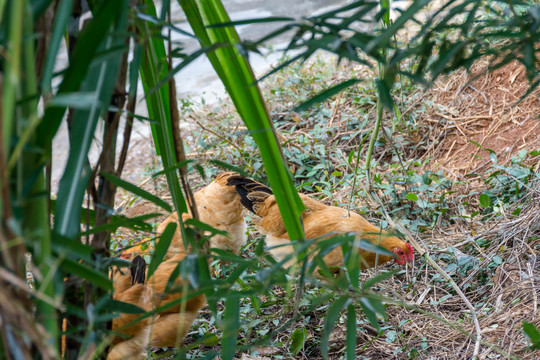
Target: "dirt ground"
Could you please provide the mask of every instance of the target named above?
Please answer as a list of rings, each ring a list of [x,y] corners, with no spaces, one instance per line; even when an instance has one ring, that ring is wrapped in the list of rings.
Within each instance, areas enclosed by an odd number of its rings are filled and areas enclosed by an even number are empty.
[[[478,64],[471,70],[479,77],[469,84],[470,77],[463,71],[437,83],[433,90],[433,101],[440,109],[433,114],[443,125],[441,129],[444,133],[443,139],[434,150],[439,163],[453,173],[474,173],[482,170],[489,161],[489,148],[497,155],[499,163],[505,164],[522,149],[540,149],[540,99],[537,92],[520,101],[527,91],[529,86],[523,65],[516,61],[492,72],[485,72],[482,64]]]

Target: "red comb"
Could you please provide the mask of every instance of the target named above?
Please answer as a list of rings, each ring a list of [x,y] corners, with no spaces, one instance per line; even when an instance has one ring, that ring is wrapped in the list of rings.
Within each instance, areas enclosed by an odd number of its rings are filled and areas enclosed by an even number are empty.
[[[408,259],[409,261],[413,261],[414,259],[414,248],[410,245],[412,244],[406,243],[406,245],[409,251]]]

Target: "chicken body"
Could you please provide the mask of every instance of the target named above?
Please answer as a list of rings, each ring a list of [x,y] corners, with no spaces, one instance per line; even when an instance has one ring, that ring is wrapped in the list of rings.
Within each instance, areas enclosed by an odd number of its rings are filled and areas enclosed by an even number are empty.
[[[246,241],[246,232],[247,228],[243,216],[243,207],[239,197],[234,187],[227,185],[227,179],[238,174],[233,172],[225,172],[217,175],[214,181],[205,187],[194,193],[194,197],[200,222],[201,221],[217,229],[226,231],[227,235],[216,234],[210,238],[210,247],[224,250],[228,250],[239,255],[241,247],[245,245]],[[177,227],[165,258],[170,260],[176,253],[181,253],[184,249],[183,241],[179,227]],[[178,214],[174,211],[157,229],[157,233],[161,234],[169,223],[174,222],[178,222]],[[143,253],[140,244],[127,250],[122,253],[123,257]],[[182,214],[182,220],[185,221],[193,217],[191,212]]]
[[[140,359],[146,359],[148,346],[150,342],[151,318],[145,318],[133,324],[129,324],[139,318],[142,314],[121,314],[121,316],[113,319],[112,326],[112,330],[123,335],[113,337],[107,360]],[[131,304],[137,306],[145,311],[151,311],[153,303],[153,293],[151,288],[144,284],[145,270],[138,267],[132,268],[132,275],[121,269],[116,269],[113,279],[114,292],[113,299],[119,301]],[[143,261],[142,257],[137,257]]]
[[[182,344],[184,338],[187,332],[190,328],[198,313],[206,304],[206,300],[205,296],[201,294],[171,307],[159,313],[159,317],[152,325],[150,345],[158,347],[174,347]],[[171,275],[178,265],[178,263],[184,259],[186,255],[184,250],[160,264],[154,273],[148,281],[148,285],[152,290],[154,294],[154,309],[168,304],[183,297],[183,290],[187,283],[179,276],[175,280],[169,291],[165,293],[166,288]]]
[[[377,254],[358,248],[361,269],[369,268],[375,266],[377,260],[379,265],[392,260],[401,265],[411,262],[414,258],[414,251],[411,245],[393,236],[371,224],[360,215],[335,206],[329,206],[307,196],[299,194],[306,208],[302,214],[305,235],[307,239],[322,238],[327,238],[333,235],[348,233],[355,233],[359,236],[392,252],[396,255],[395,259],[389,256],[379,254],[377,259]],[[266,235],[266,242],[273,256],[279,261],[294,251],[293,246],[283,246],[271,249],[275,246],[291,244],[275,199],[270,188],[256,181],[240,176],[232,176],[228,178],[228,185],[234,185],[241,198],[242,204],[256,215],[252,220],[259,232]],[[336,248],[323,257],[325,262],[329,268],[343,265],[343,254],[341,248]]]

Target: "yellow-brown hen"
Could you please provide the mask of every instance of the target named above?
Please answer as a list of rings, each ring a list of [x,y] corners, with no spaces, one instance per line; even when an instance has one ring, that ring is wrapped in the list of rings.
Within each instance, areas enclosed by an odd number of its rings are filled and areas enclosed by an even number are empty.
[[[396,258],[390,256],[379,254],[377,260],[379,265],[393,260],[401,266],[414,260],[414,250],[411,245],[393,236],[371,224],[360,215],[342,208],[326,205],[306,195],[299,194],[306,208],[301,215],[306,239],[327,238],[332,235],[347,233],[355,233],[363,238],[394,253]],[[272,248],[276,246],[290,244],[290,240],[286,230],[274,196],[270,188],[254,180],[238,175],[228,177],[228,185],[234,186],[240,197],[243,205],[255,215],[253,222],[258,230],[266,236],[266,242],[273,256],[280,261],[295,250],[291,246],[283,246]],[[340,248],[336,248],[324,256],[324,261],[329,268],[343,265],[343,254]],[[377,254],[358,248],[361,269],[374,267],[376,262]]]
[[[152,325],[150,345],[158,347],[175,347],[181,345],[187,332],[191,327],[198,313],[206,304],[206,299],[203,293],[188,299],[184,302],[180,301],[179,303],[160,312],[158,317]],[[168,282],[179,262],[183,260],[186,256],[186,252],[182,251],[160,264],[154,273],[148,280],[148,286],[154,291],[154,308],[164,306],[174,301],[182,298],[185,294],[186,283],[179,275],[174,281],[170,289],[166,292]]]
[[[238,195],[234,187],[227,185],[227,179],[238,174],[233,172],[224,172],[217,175],[213,182],[198,191],[194,193],[194,197],[200,222],[201,221],[217,229],[226,231],[227,235],[216,234],[210,238],[210,247],[225,250],[229,250],[235,254],[239,254],[241,248],[246,242],[246,226],[243,215],[243,208]],[[176,254],[183,251],[184,247],[180,229],[177,227],[165,258],[169,259]],[[178,222],[178,214],[174,211],[157,229],[157,233],[161,234],[169,223],[174,222]],[[123,258],[127,258],[137,254],[146,253],[141,249],[141,245],[137,245],[121,253]],[[192,218],[191,212],[182,214],[182,221]]]

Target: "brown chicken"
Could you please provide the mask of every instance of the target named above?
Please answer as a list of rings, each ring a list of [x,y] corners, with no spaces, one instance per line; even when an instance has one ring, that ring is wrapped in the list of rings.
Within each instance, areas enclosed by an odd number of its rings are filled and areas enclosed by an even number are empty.
[[[225,250],[229,250],[235,254],[239,254],[241,248],[246,242],[246,226],[243,215],[243,208],[238,195],[234,187],[227,185],[227,179],[232,176],[236,176],[239,174],[232,172],[225,172],[217,175],[214,181],[205,187],[194,193],[195,203],[196,203],[199,220],[217,229],[226,231],[227,235],[216,234],[210,238],[210,247]],[[184,248],[183,241],[179,228],[177,227],[165,258],[169,259],[176,254],[182,252]],[[174,211],[157,229],[158,234],[162,233],[170,222],[178,222],[178,214]],[[136,254],[146,253],[141,248],[142,244],[133,247],[123,252],[121,256],[126,258]],[[183,213],[182,217],[183,222],[191,218],[192,214]]]
[[[114,336],[111,344],[112,345],[106,360],[140,359],[146,359],[147,351],[150,340],[150,327],[152,319],[150,317],[142,319],[132,324],[131,323],[139,318],[142,314],[122,314],[118,317],[113,319],[112,326],[112,331],[121,334],[121,336]],[[148,311],[152,310],[153,300],[153,293],[151,287],[144,285],[146,264],[142,258],[138,256],[133,260],[130,275],[125,269],[115,269],[113,279],[114,292],[113,299],[135,305],[143,310]]]
[[[414,260],[414,250],[411,245],[372,225],[360,215],[335,206],[329,206],[307,196],[299,194],[306,208],[301,215],[306,239],[323,238],[328,238],[332,235],[347,233],[355,233],[365,239],[394,253],[396,258],[390,256],[379,254],[377,260],[379,265],[394,259],[397,264],[403,265]],[[291,243],[280,213],[274,196],[271,189],[264,185],[251,179],[236,175],[228,177],[228,184],[233,185],[240,196],[242,204],[256,215],[252,220],[259,231],[266,236],[266,242],[273,256],[279,261],[294,251],[293,246],[283,246],[271,248],[280,245],[290,245]],[[335,248],[324,257],[324,261],[329,268],[336,267],[343,265],[343,254],[341,248]],[[376,254],[362,249],[358,249],[361,269],[365,269],[376,266]]]
[[[182,344],[184,338],[187,332],[190,328],[200,309],[204,307],[206,303],[206,297],[202,294],[190,298],[159,313],[159,317],[152,325],[150,345],[158,347],[176,347]],[[148,286],[154,291],[154,309],[163,306],[181,298],[185,295],[184,290],[188,284],[179,276],[175,279],[173,284],[165,294],[166,288],[172,273],[178,265],[186,256],[186,251],[181,251],[168,260],[160,264],[152,276],[148,280]]]

